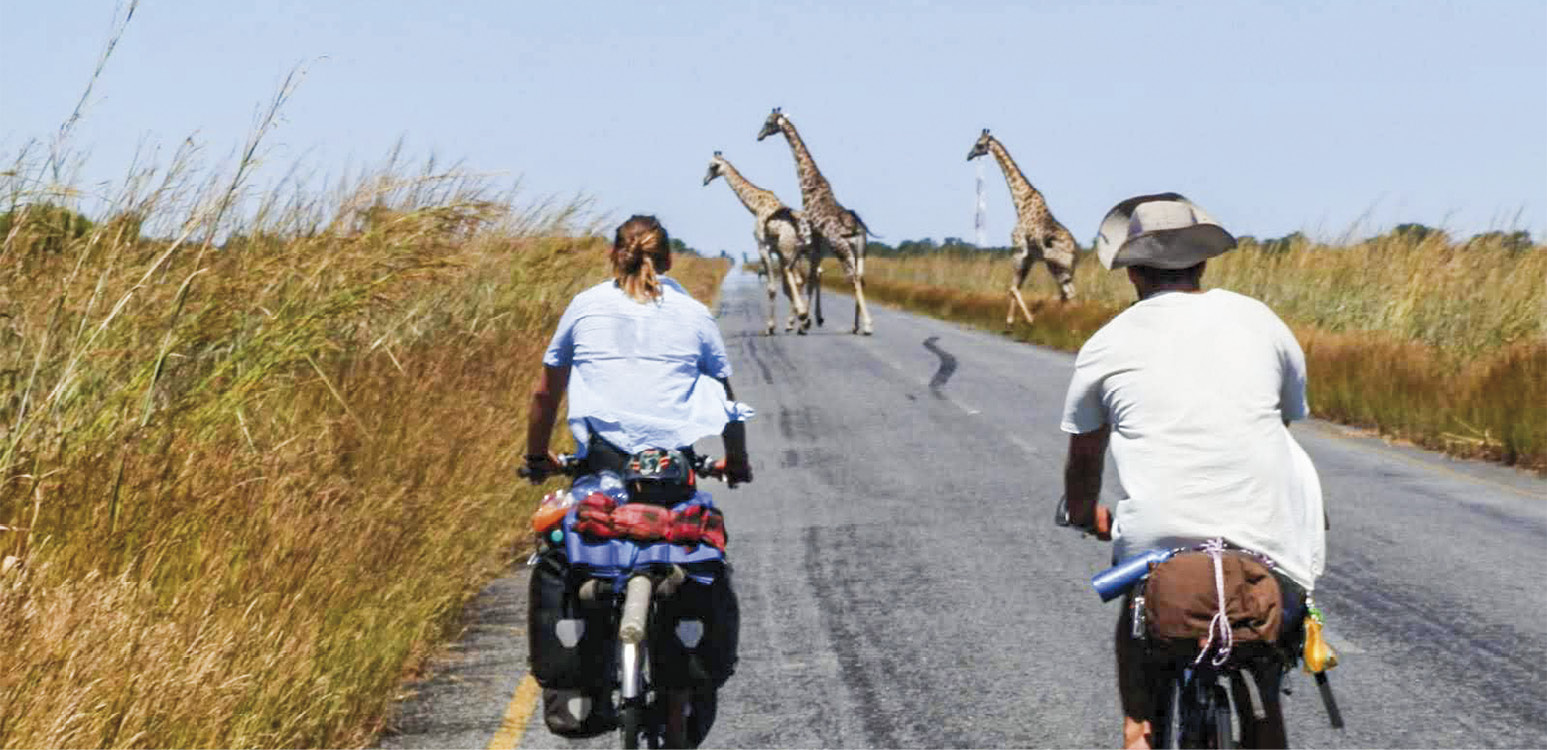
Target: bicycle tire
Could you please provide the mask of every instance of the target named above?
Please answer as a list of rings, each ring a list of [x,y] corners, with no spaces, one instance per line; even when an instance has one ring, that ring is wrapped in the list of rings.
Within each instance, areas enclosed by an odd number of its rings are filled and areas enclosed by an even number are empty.
[[[1204,682],[1204,677],[1194,672],[1189,679],[1180,675],[1175,679],[1176,697],[1173,718],[1169,723],[1172,733],[1169,746],[1176,748],[1207,748],[1213,739],[1211,735],[1211,685]]]
[[[1228,750],[1235,747],[1232,730],[1232,717],[1233,713],[1229,697],[1223,685],[1215,683],[1209,689],[1205,715],[1209,720],[1208,737],[1209,747],[1221,750]]]
[[[1182,684],[1180,675],[1166,682],[1167,688],[1166,695],[1153,718],[1151,728],[1154,748],[1180,748],[1178,740],[1181,725],[1178,719],[1181,708],[1181,696]]]
[[[619,726],[621,747],[625,750],[637,750],[641,747],[640,740],[644,733],[644,724],[643,707],[634,705],[624,707],[621,711]]]

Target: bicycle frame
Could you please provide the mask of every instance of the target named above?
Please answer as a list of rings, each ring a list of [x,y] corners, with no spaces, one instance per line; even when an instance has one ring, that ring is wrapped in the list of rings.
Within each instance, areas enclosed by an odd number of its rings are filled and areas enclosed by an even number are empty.
[[[723,560],[723,550],[706,544],[678,546],[659,540],[641,542],[626,538],[589,539],[570,531],[576,513],[573,499],[568,504],[556,506],[561,514],[552,521],[560,526],[534,526],[546,546],[563,548],[568,564],[581,564],[591,575],[578,588],[577,595],[583,606],[605,609],[612,613],[608,620],[617,624],[615,646],[609,666],[611,688],[602,700],[612,701],[612,690],[616,690],[620,737],[623,748],[639,747],[642,738],[650,747],[686,745],[691,734],[685,723],[687,705],[682,695],[687,689],[658,690],[652,683],[650,672],[651,650],[649,640],[656,601],[672,598],[690,577],[687,567]],[[710,457],[698,455],[692,470],[701,477],[721,477],[720,470]],[[560,456],[557,473],[581,477],[585,462],[572,456]],[[532,476],[544,467],[518,469],[521,476]],[[691,578],[702,583],[706,573],[696,568]],[[701,494],[692,501],[709,505],[707,494]],[[567,493],[578,499],[578,481]],[[683,642],[691,648],[698,639]],[[610,472],[600,472],[597,477],[606,477]]]
[[[611,583],[602,579],[591,578],[581,586],[579,593],[581,599],[592,604],[617,607],[618,617],[616,672],[612,682],[618,691],[620,716],[619,729],[622,748],[637,748],[642,734],[646,737],[648,745],[653,747],[663,741],[667,747],[682,744],[681,738],[667,737],[670,732],[669,722],[662,715],[665,696],[651,695],[652,687],[648,674],[650,620],[655,599],[671,597],[686,579],[686,572],[680,566],[672,565],[665,574],[641,570],[628,575],[621,600],[611,593],[602,593],[603,587],[611,588]],[[604,605],[600,600],[611,598]]]
[[[654,585],[648,575],[636,574],[628,580],[619,629],[620,657],[620,687],[621,697],[625,705],[638,702],[643,698],[645,685],[642,665],[646,662],[646,648],[645,637]]]

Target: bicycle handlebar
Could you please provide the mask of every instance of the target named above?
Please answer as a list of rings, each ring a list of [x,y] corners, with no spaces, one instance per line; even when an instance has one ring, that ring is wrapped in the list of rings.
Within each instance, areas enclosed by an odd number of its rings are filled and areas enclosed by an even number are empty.
[[[708,454],[695,454],[692,464],[693,472],[701,477],[713,478],[725,481],[725,467]],[[586,473],[586,463],[584,459],[574,454],[560,454],[556,456],[558,463],[558,469],[555,473],[571,477],[576,477]],[[534,476],[534,468],[530,463],[517,468],[517,473],[521,478],[530,479]],[[541,473],[545,477],[548,472],[545,471]]]
[[[556,473],[571,477],[579,475],[584,464],[583,460],[574,454],[557,454],[558,469]],[[534,474],[533,466],[529,463],[518,467],[517,471],[518,477],[530,479]],[[543,472],[544,476],[549,472]]]

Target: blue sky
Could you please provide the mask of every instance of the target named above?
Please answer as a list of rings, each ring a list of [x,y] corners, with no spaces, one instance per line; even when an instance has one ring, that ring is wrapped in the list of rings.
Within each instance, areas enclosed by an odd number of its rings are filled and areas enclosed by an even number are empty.
[[[165,154],[189,134],[219,155],[241,144],[257,108],[294,64],[308,60],[308,74],[272,139],[265,174],[274,179],[297,158],[325,172],[377,160],[401,137],[409,150],[520,179],[528,195],[584,193],[615,220],[636,212],[656,213],[676,236],[703,250],[751,251],[750,217],[722,183],[700,185],[709,155],[718,148],[752,180],[799,204],[793,163],[783,139],[754,140],[768,109],[781,105],[797,124],[841,200],[886,239],[972,237],[975,167],[964,159],[981,127],[992,128],[1078,239],[1088,242],[1105,210],[1125,196],[1168,189],[1186,193],[1238,234],[1369,234],[1407,220],[1441,226],[1461,235],[1497,228],[1523,228],[1547,238],[1547,2],[985,2],[942,4],[907,2],[668,3],[324,0],[143,1],[76,132],[75,146],[89,150],[87,180],[121,177],[137,146],[160,143]],[[28,138],[51,135],[79,96],[110,28],[112,0],[0,3],[0,156],[11,156]],[[1003,179],[986,163],[989,243],[1004,245],[1014,217]]]

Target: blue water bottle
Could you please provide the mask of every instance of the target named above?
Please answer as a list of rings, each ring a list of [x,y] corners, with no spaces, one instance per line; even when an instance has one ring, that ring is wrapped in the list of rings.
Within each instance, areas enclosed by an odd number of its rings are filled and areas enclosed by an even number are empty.
[[[1120,596],[1148,573],[1152,565],[1161,563],[1173,555],[1175,551],[1171,549],[1151,549],[1122,561],[1116,565],[1093,576],[1090,582],[1105,603]]]

